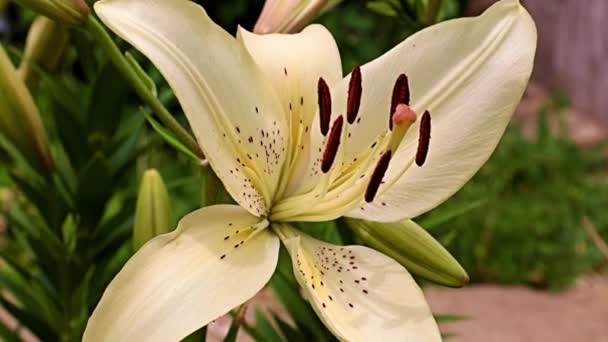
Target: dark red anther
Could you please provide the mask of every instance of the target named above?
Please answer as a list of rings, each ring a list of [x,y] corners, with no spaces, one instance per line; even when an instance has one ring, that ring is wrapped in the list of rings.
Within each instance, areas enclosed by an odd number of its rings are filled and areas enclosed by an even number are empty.
[[[357,66],[352,70],[349,84],[347,104],[347,112],[346,114],[348,123],[353,124],[357,117],[359,110],[361,101],[362,91],[362,78],[360,68],[361,67]]]
[[[431,117],[429,112],[425,111],[422,117],[420,125],[418,146],[415,160],[417,165],[421,166],[424,164],[428,154],[429,145],[431,136]]]
[[[326,136],[329,129],[330,122],[331,116],[331,97],[329,88],[327,84],[323,78],[319,78],[318,85],[318,100],[320,119],[320,129],[323,136]]]
[[[343,124],[343,117],[341,114],[334,122],[328,137],[325,148],[321,165],[321,169],[323,173],[327,173],[331,168],[336,156],[340,142],[342,132]]]
[[[408,79],[405,74],[401,74],[397,79],[394,86],[392,95],[390,112],[389,115],[389,128],[392,130],[393,127],[392,116],[396,109],[399,104],[404,104],[409,106],[410,100],[410,94],[409,90]]]
[[[383,178],[388,168],[391,159],[392,153],[389,149],[381,157],[377,163],[374,171],[372,175],[365,193],[365,201],[368,203],[372,202],[377,193],[379,188],[382,183]]]

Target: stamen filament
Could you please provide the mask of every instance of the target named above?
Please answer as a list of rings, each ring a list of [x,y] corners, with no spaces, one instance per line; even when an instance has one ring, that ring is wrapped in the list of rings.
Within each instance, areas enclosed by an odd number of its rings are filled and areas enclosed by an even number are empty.
[[[274,213],[289,210],[294,210],[296,207],[299,210],[305,210],[306,204],[315,199],[321,196],[328,188],[330,179],[329,174],[324,174],[316,184],[315,187],[308,192],[300,195],[287,198],[282,200],[273,206],[272,211]]]
[[[320,198],[318,203],[311,208],[310,201],[302,201],[299,203],[291,203],[301,208],[288,211],[273,211],[270,219],[277,220],[285,219],[296,220],[300,220],[301,218],[316,217],[320,215],[329,219],[337,218],[350,208],[356,207],[362,200],[364,191],[367,187],[369,177],[360,178],[356,177],[352,178],[354,184],[344,185],[339,188],[332,189],[331,191]],[[296,216],[304,211],[307,214],[300,216]],[[368,170],[362,170],[363,173]]]
[[[361,178],[364,174],[368,172],[373,163],[377,160],[377,156],[381,155],[380,151],[382,151],[386,148],[387,144],[390,139],[390,134],[383,133],[378,139],[378,142],[374,148],[358,158],[357,163],[356,161],[357,166],[352,165],[348,168],[344,170],[342,174],[334,181],[328,195],[330,198],[336,192],[341,193],[350,187],[354,183]]]
[[[301,213],[306,212],[306,216],[311,214],[311,208],[314,215],[318,209],[319,213],[326,209],[342,208],[347,205],[354,207],[362,200],[364,192],[367,186],[367,180],[361,177],[362,175],[370,172],[370,167],[374,164],[377,159],[378,152],[385,149],[390,139],[390,134],[384,131],[376,140],[378,141],[371,152],[368,151],[365,155],[358,158],[361,164],[359,167],[351,167],[350,172],[357,174],[350,177],[345,177],[344,170],[340,170],[340,174],[336,179],[331,181],[331,187],[327,193],[330,173],[325,174],[315,188],[308,193],[298,196],[285,199],[273,207],[271,215],[272,220],[291,219]],[[317,203],[312,209],[310,205],[311,201],[317,201]],[[323,184],[324,191],[320,191],[319,184]],[[339,197],[340,201],[336,202]]]

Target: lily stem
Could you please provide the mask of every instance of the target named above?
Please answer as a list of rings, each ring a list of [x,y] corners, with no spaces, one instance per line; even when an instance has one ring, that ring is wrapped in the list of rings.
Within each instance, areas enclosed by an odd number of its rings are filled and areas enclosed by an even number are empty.
[[[162,123],[175,134],[176,138],[191,149],[199,158],[204,159],[204,155],[196,141],[179,123],[169,112],[160,101],[148,88],[142,79],[138,76],[108,33],[98,20],[94,16],[89,16],[86,22],[86,28],[94,37],[100,46],[107,54],[109,58],[133,89],[140,97],[154,112]]]

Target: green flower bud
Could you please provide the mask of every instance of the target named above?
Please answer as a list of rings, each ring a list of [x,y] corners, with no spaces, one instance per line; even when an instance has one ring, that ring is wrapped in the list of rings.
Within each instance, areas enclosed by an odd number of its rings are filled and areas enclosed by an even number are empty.
[[[42,123],[38,109],[29,91],[0,44],[0,104],[0,134],[4,135],[21,153],[28,161],[33,166],[40,170],[44,170],[50,173],[55,169],[49,149],[47,135]]]
[[[141,183],[137,201],[134,226],[133,231],[133,246],[135,251],[142,246],[149,240],[161,234],[168,233],[174,229],[168,192],[161,176],[157,170],[153,169],[148,169],[144,174]]]
[[[299,31],[318,15],[332,8],[343,0],[267,0],[259,17],[254,28],[254,32],[259,34],[278,33],[291,33]]]
[[[400,222],[388,223],[372,222],[358,219],[346,218],[347,224],[360,239],[367,245],[391,257],[413,273],[421,277],[439,284],[452,287],[460,287],[468,282],[469,278],[466,272],[450,253],[424,229],[411,220],[405,220]]]
[[[69,37],[68,30],[62,25],[43,16],[40,16],[36,18],[31,26],[27,36],[22,64],[19,67],[19,74],[32,92],[39,78],[38,68],[50,72],[55,70],[59,63],[64,52],[68,45]]]
[[[83,24],[90,12],[85,0],[13,0],[23,6],[41,14],[51,19],[67,25],[78,25]]]

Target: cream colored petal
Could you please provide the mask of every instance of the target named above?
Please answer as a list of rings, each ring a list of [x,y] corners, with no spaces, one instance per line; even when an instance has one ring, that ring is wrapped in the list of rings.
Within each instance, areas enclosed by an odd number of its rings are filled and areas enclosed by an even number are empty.
[[[276,227],[291,256],[295,275],[302,288],[305,295],[319,316],[326,325],[341,341],[422,341],[426,342],[441,341],[437,325],[420,289],[405,268],[390,258],[372,249],[361,246],[337,246],[319,241],[299,232],[285,224]]]
[[[278,259],[279,239],[264,227],[268,225],[238,206],[218,205],[197,210],[185,216],[180,222],[175,232],[157,237],[147,243],[133,256],[107,288],[89,321],[83,338],[84,342],[99,341],[177,341],[251,298],[265,285],[273,273]]]
[[[362,67],[363,93],[359,123],[350,127],[351,138],[347,142],[345,159],[349,161],[369,149],[378,134],[387,129],[392,89],[397,76],[403,72],[408,76],[411,90],[411,105],[418,114],[429,109],[432,119],[430,148],[426,162],[421,168],[414,165],[401,176],[405,166],[417,152],[418,124],[412,127],[392,160],[383,186],[373,203],[351,212],[350,216],[377,221],[392,221],[414,217],[437,206],[461,188],[487,160],[495,148],[525,89],[532,69],[537,37],[534,23],[524,8],[515,0],[501,0],[479,17],[456,19],[432,26],[415,34],[381,57]],[[332,93],[336,96],[335,106],[340,106],[345,100],[348,76]],[[343,107],[337,107],[333,113],[343,112]],[[388,187],[393,179],[399,179],[392,187]]]
[[[174,90],[187,116],[196,137],[212,166],[233,197],[245,208],[256,215],[264,213],[267,209],[259,193],[269,202],[275,189],[284,156],[287,133],[279,100],[246,50],[237,40],[211,21],[202,8],[193,2],[182,0],[103,0],[95,4],[95,10],[105,24],[147,56],[159,69]]]
[[[297,187],[300,181],[311,178],[305,173],[304,166],[308,161],[309,151],[309,136],[311,131],[319,131],[319,126],[311,126],[313,118],[318,108],[317,86],[319,78],[323,78],[330,86],[339,82],[342,78],[341,62],[338,48],[330,32],[324,27],[320,25],[310,25],[299,34],[278,34],[258,35],[239,28],[238,38],[242,41],[279,96],[290,128],[290,142],[288,172],[294,171],[288,176],[291,183],[287,191]]]

